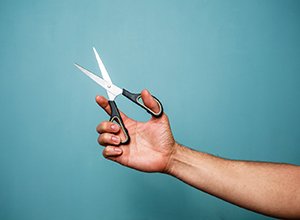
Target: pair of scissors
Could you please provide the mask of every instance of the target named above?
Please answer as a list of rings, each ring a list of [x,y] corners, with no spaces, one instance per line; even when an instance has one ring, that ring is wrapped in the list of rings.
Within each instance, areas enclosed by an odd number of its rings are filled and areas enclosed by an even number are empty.
[[[121,94],[127,98],[147,111],[148,113],[157,118],[163,114],[163,107],[161,103],[157,98],[153,96],[154,99],[157,103],[159,107],[159,111],[155,112],[150,109],[146,106],[144,104],[141,99],[141,93],[132,93],[125,89],[122,89],[117,86],[113,84],[107,71],[98,53],[93,46],[93,50],[99,67],[102,75],[103,79],[76,63],[74,65],[78,68],[85,74],[106,90],[109,99],[108,100],[111,110],[110,121],[119,124],[125,137],[125,140],[121,140],[121,144],[126,144],[130,142],[130,137],[127,130],[121,117],[117,106],[115,102],[116,97]]]

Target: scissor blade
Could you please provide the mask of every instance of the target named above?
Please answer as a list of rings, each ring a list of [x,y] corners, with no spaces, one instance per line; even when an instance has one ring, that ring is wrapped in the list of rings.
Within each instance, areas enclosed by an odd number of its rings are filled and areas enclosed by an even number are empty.
[[[108,83],[106,81],[99,77],[94,74],[88,70],[79,65],[75,63],[74,65],[79,69],[85,74],[93,80],[98,84],[104,88],[104,89],[108,89]]]
[[[109,84],[108,82],[94,74],[88,70],[78,64],[74,63],[75,66],[90,78],[105,89],[106,89],[107,93],[109,97],[109,100],[114,100],[116,96],[122,94],[123,90],[116,86],[112,84]]]
[[[93,49],[96,59],[102,75],[103,79],[109,83],[112,84],[112,82],[108,73],[98,53],[95,48],[94,46]]]

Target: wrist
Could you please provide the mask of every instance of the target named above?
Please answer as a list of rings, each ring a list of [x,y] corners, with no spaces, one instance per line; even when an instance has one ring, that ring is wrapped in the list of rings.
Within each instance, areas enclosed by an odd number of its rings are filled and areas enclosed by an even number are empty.
[[[178,161],[180,157],[181,153],[184,149],[185,147],[176,142],[175,142],[173,147],[172,148],[172,152],[170,154],[165,170],[164,169],[163,173],[171,175],[174,175],[176,161]]]

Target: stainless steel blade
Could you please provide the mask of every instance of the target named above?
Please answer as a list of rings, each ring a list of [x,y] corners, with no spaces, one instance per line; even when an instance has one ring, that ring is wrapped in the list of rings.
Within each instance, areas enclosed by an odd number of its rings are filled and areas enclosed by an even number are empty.
[[[102,75],[103,79],[109,83],[112,84],[112,82],[108,73],[98,53],[96,49],[95,48],[94,46],[93,49],[96,59]]]
[[[83,67],[78,64],[75,63],[74,65],[90,78],[105,89],[106,89],[109,99],[110,100],[114,100],[118,95],[122,94],[122,89],[114,85],[109,83],[103,79],[99,77]]]

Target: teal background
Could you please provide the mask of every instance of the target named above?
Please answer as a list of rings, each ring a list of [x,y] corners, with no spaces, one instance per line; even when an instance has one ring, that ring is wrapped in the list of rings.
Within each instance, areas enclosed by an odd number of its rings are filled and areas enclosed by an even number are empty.
[[[258,160],[300,164],[300,90],[299,86],[300,80],[300,1],[268,1],[264,0],[238,1],[204,1],[130,0],[84,1],[38,0],[32,1],[0,0],[0,100],[1,104],[0,125],[0,219],[108,219],[269,219],[261,215],[242,209],[194,189],[171,177],[160,174],[145,174],[124,167],[102,158],[102,149],[97,142],[96,124],[109,118],[94,102],[96,94],[106,95],[104,91],[74,67],[72,63],[77,62],[90,69],[99,73],[92,49],[93,45],[97,48],[114,82],[132,91],[139,91],[146,87],[161,100],[169,117],[176,140],[195,149],[232,159]],[[150,116],[123,98],[117,98],[119,108],[133,118],[146,121]]]

